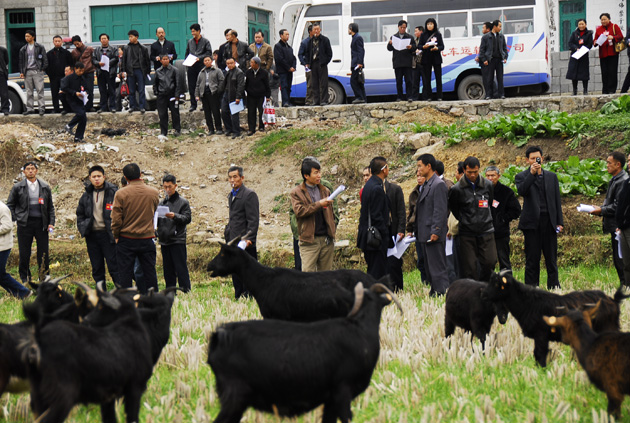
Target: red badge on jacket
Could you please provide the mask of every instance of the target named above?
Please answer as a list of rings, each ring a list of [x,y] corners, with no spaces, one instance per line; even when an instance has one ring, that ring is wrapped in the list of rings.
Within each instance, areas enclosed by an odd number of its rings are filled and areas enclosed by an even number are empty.
[[[112,204],[110,203],[106,203],[106,210],[111,211],[112,209]]]
[[[39,198],[38,201],[40,205],[43,205],[44,204],[44,200],[43,198]]]

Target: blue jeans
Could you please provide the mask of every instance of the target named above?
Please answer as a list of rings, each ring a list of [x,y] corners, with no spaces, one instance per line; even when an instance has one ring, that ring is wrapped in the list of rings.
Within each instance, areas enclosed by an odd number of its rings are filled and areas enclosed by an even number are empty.
[[[6,265],[11,251],[9,248],[8,250],[0,251],[0,286],[9,292],[10,294],[19,298],[23,298],[30,293],[30,290],[25,287],[6,272]]]
[[[141,70],[142,69],[133,69],[133,73],[127,73],[128,84],[129,90],[129,100],[131,109],[138,109],[142,108],[146,109],[147,105],[145,93],[145,76]],[[139,100],[139,106],[136,100],[136,91],[138,92]]]

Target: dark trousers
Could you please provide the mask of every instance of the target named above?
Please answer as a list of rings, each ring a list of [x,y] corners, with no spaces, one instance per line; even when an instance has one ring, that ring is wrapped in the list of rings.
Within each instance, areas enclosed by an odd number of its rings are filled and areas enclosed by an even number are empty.
[[[388,256],[387,259],[387,272],[390,276],[395,291],[399,291],[403,290],[403,271],[402,267],[403,263],[402,257],[400,260],[394,256]]]
[[[86,111],[87,105],[84,107],[81,102],[75,101],[68,101],[67,104],[70,109],[75,115],[68,124],[69,127],[72,128],[76,125],[75,139],[83,140],[87,122],[87,118]]]
[[[95,72],[89,73],[84,73],[86,84],[84,88],[88,95],[88,100],[85,106],[85,110],[90,111],[93,107],[94,101],[94,82]]]
[[[422,254],[422,242],[415,242],[416,252],[417,256],[416,267],[420,271],[421,277],[422,282],[428,285],[429,284],[428,275],[426,271],[426,267],[423,255]]]
[[[11,250],[12,249],[7,249],[9,250],[0,251],[0,286],[10,293],[12,295],[19,298],[23,298],[29,294],[30,290],[22,285],[9,274],[6,271],[6,266]]]
[[[280,85],[282,101],[282,107],[289,107],[290,103],[290,97],[292,85],[293,73],[280,73],[278,74],[280,81]],[[308,84],[308,76],[307,78],[307,86]],[[307,95],[307,102],[308,100],[308,93]]]
[[[0,72],[0,113],[9,113],[10,108],[9,104],[8,93],[7,77],[4,73]]]
[[[305,105],[313,105],[313,92],[311,80],[312,73],[310,72],[305,72],[305,76],[306,80],[307,88],[305,100]]]
[[[116,75],[108,72],[99,72],[97,81],[100,97],[100,110],[105,111],[111,111],[115,110],[116,92],[115,93],[116,85]]]
[[[449,285],[448,275],[446,267],[445,242],[438,242],[429,243],[421,242],[422,254],[424,258],[428,280],[430,281],[431,289],[430,294],[444,294]]]
[[[612,94],[616,93],[618,78],[617,74],[618,68],[619,55],[615,53],[615,55],[604,58],[600,58],[600,64],[602,80],[602,94]]]
[[[460,269],[461,269],[460,262],[460,257],[459,253],[460,247],[460,242],[459,235],[454,235],[452,236],[453,240],[453,262],[455,277],[453,280],[461,278]]]
[[[64,94],[59,95],[61,77],[49,77],[51,94],[54,112],[59,114],[61,111],[60,104],[60,100],[63,98]],[[1,74],[0,77],[1,79]]]
[[[534,286],[539,286],[541,251],[544,256],[547,270],[547,289],[559,288],[557,261],[557,234],[555,229],[550,222],[549,215],[545,214],[541,214],[538,221],[538,229],[523,230],[524,236],[524,246],[526,259],[525,268],[525,283]]]
[[[302,264],[299,247],[299,240],[294,238],[293,241],[294,261],[296,270],[302,270]]]
[[[147,108],[145,89],[145,76],[141,69],[133,69],[133,72],[127,74],[127,81],[129,89],[129,101],[130,109],[134,110],[145,109]],[[138,102],[136,99],[136,92],[138,95]]]
[[[37,246],[37,257],[38,271],[41,281],[43,276],[49,274],[49,264],[50,260],[49,253],[49,237],[47,228],[43,228],[43,223],[41,218],[29,218],[26,225],[27,226],[17,225],[17,236],[19,251],[19,275],[23,284],[31,277],[30,267],[29,269],[31,251],[33,239],[35,239]]]
[[[627,93],[630,88],[630,67],[626,75],[622,86],[621,93]]]
[[[221,96],[217,93],[213,94],[207,89],[202,96],[201,99],[204,111],[205,120],[209,131],[218,131],[222,130],[221,115]]]
[[[223,96],[221,106],[221,112],[226,133],[233,133],[240,137],[241,130],[240,126],[239,113],[231,114],[229,103],[230,103],[227,92]]]
[[[174,244],[170,245],[161,245],[161,249],[163,260],[163,269],[166,288],[175,287],[179,282],[179,287],[185,292],[189,292],[191,288],[191,284],[187,264],[187,251],[186,244]]]
[[[196,109],[198,104],[195,96],[195,92],[198,75],[201,70],[203,66],[203,57],[201,61],[201,66],[197,65],[197,66],[194,65],[187,68],[187,75],[188,83],[190,98],[191,108]]]
[[[105,268],[106,262],[108,270],[114,284],[118,284],[118,269],[116,257],[116,244],[110,241],[108,231],[93,231],[85,237],[86,241],[88,255],[91,263],[92,271],[92,276],[95,282],[106,281]]]
[[[235,299],[239,299],[242,296],[246,298],[250,296],[248,289],[245,285],[245,281],[241,279],[238,275],[234,274],[233,273],[232,278],[233,285],[235,292]],[[247,253],[255,259],[258,260],[257,253],[257,249],[255,245],[253,245],[245,249],[246,254]]]
[[[583,80],[582,82],[583,90],[583,94],[586,95],[588,94],[588,80]],[[574,95],[577,95],[578,85],[578,80],[572,80],[573,92]],[[628,82],[629,82],[630,85],[630,79]],[[625,86],[625,81],[624,84]],[[623,93],[623,88],[622,91]]]
[[[133,239],[120,237],[116,247],[116,254],[119,272],[119,284],[124,288],[128,288],[132,286],[132,281],[134,277],[134,265],[136,258],[139,260],[143,275],[143,283],[137,283],[138,290],[144,295],[150,287],[158,291],[156,268],[156,248],[152,239]]]
[[[417,100],[420,99],[420,91],[422,79],[422,69],[420,64],[418,63],[415,68],[412,68],[412,92],[411,90],[413,100]]]
[[[493,233],[477,236],[459,235],[460,247],[459,255],[461,270],[460,275],[464,278],[469,278],[480,281],[485,281],[489,282],[491,273],[493,272],[497,259],[497,253],[495,241]],[[479,271],[478,273],[477,262],[479,262]]]
[[[364,83],[359,82],[361,72],[362,74],[362,69],[354,70],[353,68],[350,80],[350,84],[356,99],[367,101],[366,94]]]
[[[173,123],[173,127],[177,132],[181,131],[180,115],[179,110],[179,106],[180,105],[176,104],[177,99],[174,101],[169,101],[172,96],[166,95],[166,96],[160,94],[157,98],[157,109],[160,123],[160,127],[161,135],[167,136],[168,132],[168,113],[170,109]]]
[[[616,239],[616,234],[612,232],[611,236],[611,240],[613,257],[613,261],[614,265],[619,277],[621,285],[625,283],[623,259],[619,257],[619,243]]]
[[[408,96],[413,99],[412,85],[412,68],[408,67],[403,67],[399,68],[394,68],[395,73],[397,94],[397,98],[400,99],[406,100]],[[403,94],[403,77],[405,81],[405,94]]]
[[[376,279],[379,279],[384,276],[388,273],[386,250],[364,250],[364,255],[367,265],[367,273],[372,276]]]
[[[431,98],[432,90],[431,83],[432,79],[431,77],[432,69],[434,74],[436,83],[436,90],[437,98],[440,99],[442,98],[442,69],[441,64],[431,64],[427,65],[422,65],[423,73],[423,90],[422,97],[425,101]]]
[[[328,69],[327,65],[320,65],[318,61],[312,62],[311,73],[312,71],[311,79],[313,90],[313,105],[326,105],[329,103],[328,84]]]
[[[489,62],[488,66],[482,66],[482,69],[486,72],[482,72],[484,86],[486,93],[486,97],[495,98],[499,98],[504,96],[504,86],[503,82],[504,68],[502,59],[498,58],[492,58]],[[497,87],[496,91],[494,86],[495,74],[496,75]]]
[[[247,108],[248,122],[249,132],[255,132],[258,127],[261,131],[264,130],[264,125],[262,120],[264,97],[248,96]],[[257,112],[258,114],[258,120],[257,117]]]
[[[500,270],[505,269],[511,269],[510,252],[511,254],[510,245],[510,236],[497,238],[495,236],[495,241],[498,261]]]

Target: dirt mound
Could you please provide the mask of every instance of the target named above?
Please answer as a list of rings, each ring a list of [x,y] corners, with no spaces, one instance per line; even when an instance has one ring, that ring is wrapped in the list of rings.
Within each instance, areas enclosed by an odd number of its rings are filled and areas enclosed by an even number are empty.
[[[400,116],[392,118],[389,123],[393,125],[407,123],[419,123],[425,125],[438,125],[447,126],[456,122],[456,118],[445,113],[437,110],[431,107],[424,107],[417,110],[407,112]]]

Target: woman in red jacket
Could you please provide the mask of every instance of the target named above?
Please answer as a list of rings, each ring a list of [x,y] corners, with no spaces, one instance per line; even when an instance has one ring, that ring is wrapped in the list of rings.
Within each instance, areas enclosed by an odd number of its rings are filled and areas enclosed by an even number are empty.
[[[600,20],[602,25],[597,27],[594,37],[596,43],[601,35],[605,35],[607,39],[600,47],[599,53],[602,78],[602,94],[615,94],[617,87],[617,79],[619,55],[615,50],[614,44],[623,40],[623,34],[618,25],[614,24],[610,21],[610,13],[601,13]]]

